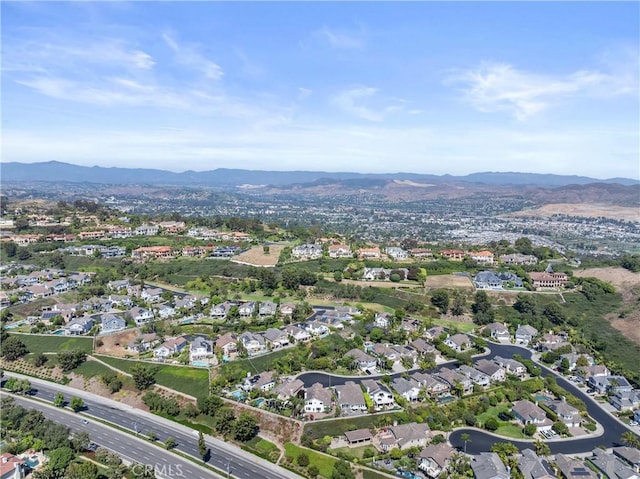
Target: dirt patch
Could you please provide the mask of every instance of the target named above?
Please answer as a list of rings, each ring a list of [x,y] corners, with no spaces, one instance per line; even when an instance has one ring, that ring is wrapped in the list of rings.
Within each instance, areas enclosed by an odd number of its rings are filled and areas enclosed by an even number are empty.
[[[426,288],[430,288],[434,289],[441,288],[452,288],[473,289],[473,285],[469,277],[450,274],[451,275],[441,275],[427,276],[426,283]]]
[[[627,337],[640,345],[640,274],[629,271],[623,268],[615,267],[603,267],[577,271],[573,274],[578,277],[593,277],[612,284],[622,296],[623,300],[623,305],[619,311],[607,315],[607,319],[611,322],[612,326],[623,333]]]
[[[279,259],[280,253],[285,247],[285,245],[269,245],[269,254],[265,253],[263,246],[254,247],[249,250],[242,253],[232,259],[230,261],[242,264],[246,264],[259,267],[274,267],[277,263]]]
[[[548,204],[539,208],[515,212],[504,216],[519,217],[538,217],[547,218],[557,214],[572,216],[596,218],[600,217],[637,222],[640,221],[640,215],[637,207],[626,207],[607,204],[566,203],[559,203],[557,204]]]
[[[96,342],[96,345],[100,344],[99,340],[103,344],[96,347],[96,353],[101,354],[119,357],[132,356],[137,356],[137,352],[127,350],[126,348],[129,343],[137,338],[140,334],[139,329],[132,329],[104,336],[100,336]]]

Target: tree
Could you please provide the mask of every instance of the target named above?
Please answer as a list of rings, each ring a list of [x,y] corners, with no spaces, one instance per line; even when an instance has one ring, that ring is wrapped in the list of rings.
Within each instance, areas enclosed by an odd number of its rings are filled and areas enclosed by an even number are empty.
[[[84,461],[80,463],[71,463],[67,468],[65,474],[65,479],[96,479],[98,476],[98,471],[97,466],[93,463]]]
[[[499,421],[494,417],[490,417],[485,421],[484,425],[485,429],[489,430],[490,431],[494,431],[498,429],[499,427]]]
[[[453,301],[451,307],[451,314],[455,316],[459,316],[463,315],[466,305],[466,298],[462,290],[456,289],[453,294]]]
[[[61,471],[65,470],[74,458],[75,454],[70,447],[59,447],[49,452],[48,457],[49,461],[47,462],[48,467],[54,470]]]
[[[233,410],[229,407],[221,407],[215,414],[213,425],[215,430],[219,433],[223,435],[229,434],[232,430],[234,424],[235,416]]]
[[[76,397],[75,396],[71,398],[69,405],[74,412],[77,412],[84,408],[85,404],[82,398]]]
[[[434,292],[431,298],[431,303],[438,308],[442,315],[448,313],[450,300],[449,295],[447,291],[442,289]]]
[[[319,469],[315,464],[311,464],[308,468],[307,471],[311,479],[315,479],[319,474]]]
[[[530,437],[534,435],[537,431],[537,427],[533,423],[529,423],[524,426],[523,431],[525,435]]]
[[[71,446],[74,451],[79,453],[86,451],[90,443],[90,439],[89,434],[85,431],[74,433],[71,439]]]
[[[28,350],[26,346],[19,337],[11,335],[9,337],[3,340],[0,346],[0,355],[4,358],[9,361],[14,361],[22,357],[28,353]]]
[[[156,369],[139,363],[135,365],[131,368],[130,372],[134,380],[136,388],[139,390],[144,390],[149,388],[155,383]]]
[[[169,437],[165,440],[164,445],[167,450],[169,450],[175,447],[177,444],[176,440],[172,437]]]
[[[514,309],[523,315],[532,318],[537,315],[537,301],[532,294],[519,293],[513,306]]]
[[[527,255],[533,255],[534,249],[532,243],[530,239],[526,237],[521,237],[514,242],[514,246],[519,253]]]
[[[233,423],[233,434],[235,439],[244,442],[249,440],[256,436],[258,432],[258,426],[256,418],[249,413],[243,411]]]
[[[478,291],[474,296],[474,302],[471,309],[474,317],[474,323],[481,325],[492,323],[494,319],[494,312],[491,305],[488,295],[485,291]]]
[[[560,435],[567,435],[569,434],[569,430],[566,424],[565,424],[561,421],[555,421],[552,427],[554,431]]]
[[[534,447],[535,451],[538,456],[547,456],[551,454],[551,452],[550,448],[547,443],[539,439],[534,442]]]
[[[33,364],[38,368],[42,367],[48,360],[47,356],[41,352],[37,354],[36,354],[33,359]]]
[[[636,448],[640,448],[640,438],[632,432],[631,431],[627,431],[621,435],[620,442],[630,447]]]
[[[557,325],[561,325],[565,323],[567,319],[566,313],[563,310],[558,303],[553,302],[546,305],[543,309],[542,314],[553,324]]]
[[[299,466],[304,467],[308,466],[310,462],[309,457],[306,453],[303,452],[299,454],[297,458],[297,462]]]
[[[64,407],[65,403],[65,399],[63,394],[61,392],[57,392],[53,403],[56,407]]]
[[[467,443],[470,442],[471,442],[470,435],[467,433],[462,433],[461,435],[461,439],[464,443],[464,453],[466,454],[467,447]]]
[[[206,445],[203,433],[199,431],[198,443],[198,447],[199,453],[204,462],[207,457],[209,451]]]
[[[349,463],[341,459],[336,462],[333,469],[331,479],[355,479],[355,476],[350,467]]]
[[[75,350],[71,351],[62,351],[57,354],[57,361],[60,367],[66,372],[70,371],[76,368],[82,364],[86,359],[86,353],[81,350]]]
[[[563,357],[560,361],[558,368],[561,373],[567,373],[570,369],[570,363],[568,358],[567,357]]]

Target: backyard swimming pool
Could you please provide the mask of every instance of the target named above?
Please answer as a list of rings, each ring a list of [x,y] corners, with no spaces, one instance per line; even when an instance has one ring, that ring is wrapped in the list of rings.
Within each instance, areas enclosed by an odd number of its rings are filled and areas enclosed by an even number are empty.
[[[206,361],[194,361],[190,364],[192,364],[192,366],[201,367],[209,367],[209,363]]]

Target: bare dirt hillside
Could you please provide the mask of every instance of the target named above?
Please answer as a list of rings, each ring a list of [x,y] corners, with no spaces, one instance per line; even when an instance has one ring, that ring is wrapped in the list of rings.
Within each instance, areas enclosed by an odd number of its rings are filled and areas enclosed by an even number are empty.
[[[574,272],[575,276],[582,277],[593,277],[612,284],[622,294],[623,300],[623,306],[620,311],[609,314],[607,319],[611,321],[612,326],[619,330],[627,337],[640,345],[640,274],[631,272],[623,268],[611,267],[605,267],[601,268],[593,268]]]
[[[572,216],[587,217],[593,218],[602,217],[618,220],[633,221],[640,222],[640,210],[636,207],[627,207],[608,204],[571,203],[556,203],[552,204],[548,204],[538,208],[524,210],[509,214],[504,216],[521,217],[536,217],[547,218],[557,214]]]

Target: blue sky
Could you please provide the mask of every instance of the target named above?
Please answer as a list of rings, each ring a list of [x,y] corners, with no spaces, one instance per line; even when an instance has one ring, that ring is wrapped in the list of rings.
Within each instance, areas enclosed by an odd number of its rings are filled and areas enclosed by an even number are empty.
[[[639,177],[639,2],[472,2],[233,2],[2,2],[2,161],[30,162],[56,160],[85,165],[147,167],[176,171],[224,168],[461,174],[482,171],[513,171],[587,175],[595,177]]]

